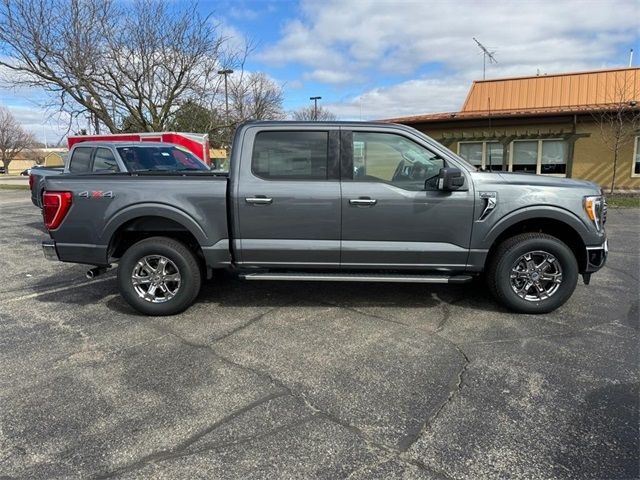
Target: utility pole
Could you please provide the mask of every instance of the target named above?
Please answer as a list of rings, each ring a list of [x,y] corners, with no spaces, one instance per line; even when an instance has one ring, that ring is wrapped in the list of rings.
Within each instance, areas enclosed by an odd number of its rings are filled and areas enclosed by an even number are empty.
[[[229,115],[228,92],[227,76],[233,73],[233,69],[224,69],[218,71],[218,74],[224,76],[225,96],[225,109],[226,123],[228,127],[229,125]]]
[[[323,98],[320,96],[315,96],[313,97],[309,97],[311,98],[309,99],[314,101],[314,121],[317,121],[317,116],[318,112],[317,107],[317,101]]]
[[[101,134],[100,133],[99,117],[92,111],[89,112],[90,117],[89,124],[90,124],[90,128],[93,127],[94,129],[94,133],[97,135]],[[92,107],[96,105],[95,99],[94,98],[90,96],[88,100],[89,100],[89,103]]]
[[[483,81],[486,77],[486,61],[488,57],[490,63],[498,63],[494,56],[495,51],[490,51],[474,37],[472,37],[478,46],[482,50],[483,56]]]

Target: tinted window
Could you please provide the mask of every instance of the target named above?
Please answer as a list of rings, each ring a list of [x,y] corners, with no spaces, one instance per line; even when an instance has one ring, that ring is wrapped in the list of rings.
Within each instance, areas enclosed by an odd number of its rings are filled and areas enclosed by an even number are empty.
[[[252,159],[252,172],[257,176],[268,179],[327,180],[328,152],[328,132],[312,132],[272,131],[270,132],[261,132],[256,135]]]
[[[486,147],[486,158],[485,167],[488,171],[490,166],[492,171],[501,171],[503,168],[503,145],[498,142],[487,142]]]
[[[537,170],[538,141],[518,141],[513,143],[513,160],[512,171],[516,172],[518,171],[526,173],[531,173],[535,174]]]
[[[119,154],[126,166],[128,171],[207,171],[210,169],[206,165],[193,155],[174,146],[128,146],[117,148]]]
[[[541,164],[541,174],[566,174],[566,166],[568,155],[568,146],[566,141],[558,140],[542,141]]]
[[[406,138],[395,134],[353,132],[354,165],[354,180],[359,181],[388,183],[407,190],[414,190],[435,189],[439,172],[445,165],[444,160],[434,153]]]
[[[90,168],[90,162],[92,150],[91,148],[84,148],[76,148],[73,152],[69,167],[69,171],[73,173],[85,173],[89,172]]]
[[[476,167],[481,167],[483,162],[483,142],[468,142],[462,143],[462,141],[459,145],[459,155],[470,163]]]
[[[94,156],[93,171],[96,172],[115,172],[119,171],[116,160],[113,154],[110,149],[104,148],[97,148]]]

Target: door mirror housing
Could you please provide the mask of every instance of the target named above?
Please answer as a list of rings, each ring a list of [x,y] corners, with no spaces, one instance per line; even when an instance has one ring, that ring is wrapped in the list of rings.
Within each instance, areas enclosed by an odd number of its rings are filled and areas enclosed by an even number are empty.
[[[440,169],[438,177],[438,181],[437,186],[438,190],[445,191],[450,191],[459,190],[464,186],[465,180],[460,169],[453,167],[445,167]]]

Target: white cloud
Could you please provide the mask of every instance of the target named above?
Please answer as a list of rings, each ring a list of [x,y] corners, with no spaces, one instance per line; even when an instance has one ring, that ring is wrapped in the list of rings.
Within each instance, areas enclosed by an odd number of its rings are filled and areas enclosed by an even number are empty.
[[[245,6],[240,7],[234,6],[227,10],[227,14],[232,18],[242,20],[254,20],[259,17],[259,13],[257,10],[251,9]]]
[[[457,77],[446,77],[438,79],[424,79],[412,80],[384,88],[374,88],[348,102],[327,104],[327,109],[335,113],[339,118],[349,120],[361,120],[379,119],[414,114],[418,112],[430,112],[453,111],[459,109],[458,98],[463,98],[468,88],[466,84]]]
[[[417,78],[390,87],[370,89],[353,100],[331,106],[341,116],[360,117],[360,103],[364,103],[365,119],[460,108],[472,80],[482,77],[482,55],[471,37],[475,37],[496,51],[497,64],[487,65],[487,78],[542,73],[554,73],[626,65],[624,50],[638,41],[638,20],[640,16],[640,2],[633,0],[616,1],[555,0],[510,2],[460,1],[455,2],[412,0],[401,2],[390,0],[360,0],[345,4],[343,0],[304,0],[301,7],[302,18],[293,20],[284,26],[280,40],[259,53],[262,60],[279,66],[293,64],[304,66],[303,78],[337,86],[362,83],[391,74]],[[419,76],[416,72],[429,71],[429,64],[442,73]]]
[[[304,80],[314,80],[322,83],[339,84],[345,84],[350,82],[359,78],[358,76],[353,74],[348,71],[342,70],[321,69],[317,69],[309,73],[304,74]]]
[[[66,135],[69,120],[68,115],[61,113],[51,113],[41,106],[35,105],[31,106],[19,105],[5,105],[20,124],[27,130],[33,133],[36,139],[40,141],[45,142],[50,146],[60,141]],[[87,128],[87,125],[79,125],[75,122],[73,128],[76,130],[83,128]]]

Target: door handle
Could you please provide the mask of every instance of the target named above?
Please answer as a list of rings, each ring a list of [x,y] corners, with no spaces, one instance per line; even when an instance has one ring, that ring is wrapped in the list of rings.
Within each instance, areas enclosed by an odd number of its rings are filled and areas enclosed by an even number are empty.
[[[377,202],[377,200],[366,197],[361,197],[357,199],[350,199],[349,202],[351,205],[360,206],[374,206]]]
[[[272,204],[273,200],[272,198],[269,198],[265,196],[256,196],[254,197],[246,197],[245,199],[246,203],[254,205],[267,205]]]

